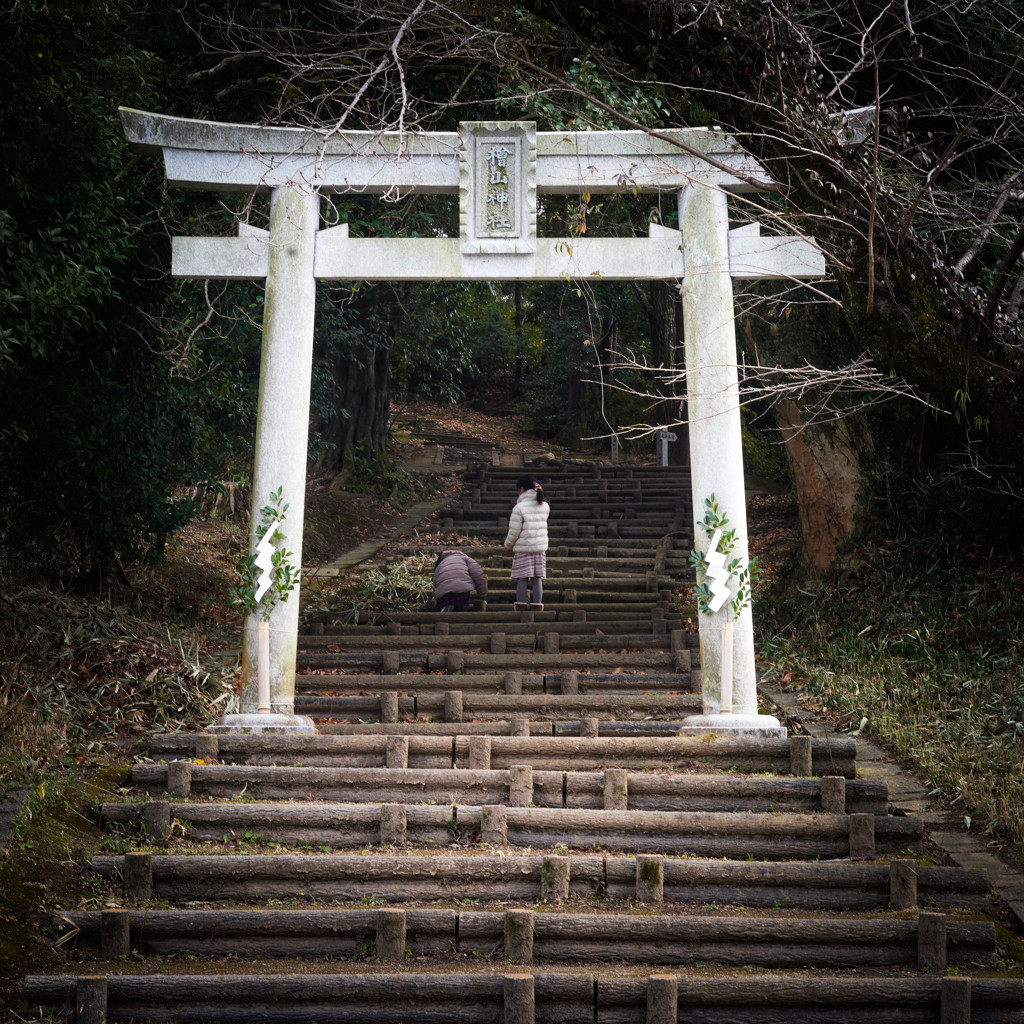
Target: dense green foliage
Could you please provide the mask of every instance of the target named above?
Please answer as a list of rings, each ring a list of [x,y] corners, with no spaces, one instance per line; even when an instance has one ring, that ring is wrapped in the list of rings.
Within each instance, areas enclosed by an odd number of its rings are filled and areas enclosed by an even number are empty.
[[[6,11],[0,45],[7,74],[0,86],[0,132],[4,181],[0,236],[5,253],[0,272],[0,496],[5,522],[0,538],[21,554],[61,569],[93,567],[106,574],[128,559],[159,556],[166,536],[195,513],[195,503],[183,488],[216,478],[226,454],[251,436],[255,331],[245,324],[225,339],[190,335],[205,311],[200,284],[175,287],[164,275],[169,253],[164,227],[201,210],[184,210],[160,189],[159,180],[127,152],[116,110],[118,104],[159,106],[179,70],[171,67],[175,46],[164,17],[165,51],[159,56],[142,48],[151,23],[127,3],[82,1],[56,4],[24,3]],[[236,288],[236,305],[252,305],[252,291]]]

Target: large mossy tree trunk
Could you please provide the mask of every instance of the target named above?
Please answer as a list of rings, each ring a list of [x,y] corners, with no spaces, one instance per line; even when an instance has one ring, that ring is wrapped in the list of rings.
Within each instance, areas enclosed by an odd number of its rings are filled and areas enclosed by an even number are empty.
[[[866,478],[862,467],[873,448],[870,435],[859,419],[848,418],[809,426],[802,422],[800,407],[787,398],[777,407],[777,417],[793,479],[800,513],[802,552],[806,565],[818,571],[824,571],[834,564],[844,545],[853,536],[866,508],[865,493]]]
[[[761,430],[777,425],[792,476],[801,521],[801,554],[806,567],[815,572],[825,572],[841,557],[854,534],[867,523],[870,507],[869,488],[871,470],[875,460],[875,448],[869,427],[861,413],[838,418],[823,409],[833,401],[818,388],[806,387],[762,407]],[[737,333],[738,343],[746,345],[750,362],[763,366],[799,367],[806,363],[829,371],[849,364],[858,345],[840,311],[826,304],[776,304],[762,306],[757,314],[742,317]]]

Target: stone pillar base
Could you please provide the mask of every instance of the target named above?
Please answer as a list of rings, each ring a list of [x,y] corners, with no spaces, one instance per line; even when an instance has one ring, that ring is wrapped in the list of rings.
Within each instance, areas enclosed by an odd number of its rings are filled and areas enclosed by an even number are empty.
[[[789,732],[776,718],[766,715],[709,714],[690,716],[684,719],[678,734],[683,736],[704,735],[714,733],[726,738],[785,739]]]
[[[208,732],[216,734],[260,734],[283,735],[317,735],[317,729],[312,719],[301,715],[276,713],[272,714],[243,713],[225,715],[214,725],[208,726]]]

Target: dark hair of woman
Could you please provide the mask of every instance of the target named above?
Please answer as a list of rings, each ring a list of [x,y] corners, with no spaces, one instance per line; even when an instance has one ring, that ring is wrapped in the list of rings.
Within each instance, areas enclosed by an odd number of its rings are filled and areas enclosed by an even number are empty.
[[[535,490],[537,503],[542,503],[544,499],[543,494],[542,486],[531,477],[523,475],[517,482],[517,489],[522,491]]]

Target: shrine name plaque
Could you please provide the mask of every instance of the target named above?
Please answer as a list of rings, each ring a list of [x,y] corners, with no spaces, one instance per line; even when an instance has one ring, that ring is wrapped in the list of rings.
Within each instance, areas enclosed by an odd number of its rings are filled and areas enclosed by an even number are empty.
[[[536,252],[536,127],[534,122],[463,122],[460,126],[460,223],[461,251],[466,254],[509,253],[529,254]]]

